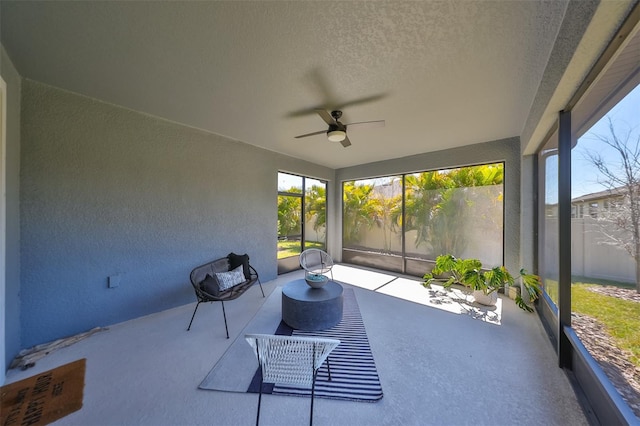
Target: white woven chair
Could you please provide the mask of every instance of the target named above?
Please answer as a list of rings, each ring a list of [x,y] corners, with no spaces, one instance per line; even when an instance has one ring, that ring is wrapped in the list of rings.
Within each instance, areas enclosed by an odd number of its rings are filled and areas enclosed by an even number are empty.
[[[332,267],[333,269],[334,264],[333,260],[329,254],[322,250],[318,249],[307,249],[302,252],[299,257],[300,265],[305,271],[305,276],[310,274],[319,275],[323,275],[327,273],[331,273],[331,278],[333,281]]]
[[[260,385],[256,425],[259,425],[260,409],[263,383],[272,383],[311,388],[311,399],[310,424],[312,426],[315,382],[318,370],[326,359],[329,372],[329,380],[331,380],[330,367],[328,357],[330,353],[340,342],[339,340],[314,337],[305,337],[257,334],[246,334],[245,338],[252,348],[257,357],[262,377]]]

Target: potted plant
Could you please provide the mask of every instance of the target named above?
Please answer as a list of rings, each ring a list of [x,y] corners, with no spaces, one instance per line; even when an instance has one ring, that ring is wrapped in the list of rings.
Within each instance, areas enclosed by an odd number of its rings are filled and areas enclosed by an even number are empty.
[[[477,259],[459,259],[450,254],[437,256],[435,267],[431,272],[424,275],[423,287],[430,288],[432,282],[441,281],[444,288],[448,290],[454,284],[460,284],[472,290],[475,301],[479,303],[492,306],[497,302],[497,290],[514,284],[517,278],[522,278],[524,290],[532,302],[536,300],[541,293],[541,279],[536,275],[528,273],[522,268],[518,277],[514,278],[505,266],[498,266],[488,270],[483,270],[481,262]],[[521,308],[529,312],[534,311],[525,301],[519,293],[515,298],[515,303]],[[439,279],[435,276],[449,275],[447,279]]]

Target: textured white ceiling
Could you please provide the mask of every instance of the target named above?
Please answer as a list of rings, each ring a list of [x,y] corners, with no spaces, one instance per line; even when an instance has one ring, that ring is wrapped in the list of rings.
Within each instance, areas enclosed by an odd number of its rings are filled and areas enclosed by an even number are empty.
[[[304,1],[161,2],[0,2],[2,43],[22,76],[38,81],[333,168],[338,168],[520,135],[546,65],[567,5],[566,1],[499,1],[359,2]],[[326,129],[318,115],[303,113],[314,107],[332,108],[344,104],[343,123],[386,119],[386,127],[348,131],[353,145],[345,149],[338,143],[327,142],[325,134],[297,140],[295,135]],[[362,104],[356,101],[368,98],[375,99]]]

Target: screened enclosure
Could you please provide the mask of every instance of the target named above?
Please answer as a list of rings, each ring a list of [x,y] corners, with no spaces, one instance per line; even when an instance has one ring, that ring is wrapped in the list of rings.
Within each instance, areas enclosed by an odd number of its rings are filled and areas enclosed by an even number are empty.
[[[457,257],[476,258],[489,267],[503,265],[504,167],[502,163],[488,164],[343,182],[343,259],[348,262],[422,276],[426,271],[425,262],[434,261],[440,254],[451,254]]]

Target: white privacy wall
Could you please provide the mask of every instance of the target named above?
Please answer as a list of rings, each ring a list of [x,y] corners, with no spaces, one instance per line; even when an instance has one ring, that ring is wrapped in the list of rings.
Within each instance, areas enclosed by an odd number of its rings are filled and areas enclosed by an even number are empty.
[[[620,237],[626,234],[630,240],[631,235],[626,232],[621,231],[611,224],[601,223],[587,215],[584,218],[571,218],[571,273],[578,282],[582,277],[609,280],[630,283],[635,283],[635,260],[628,252],[621,247],[606,243],[610,240],[604,235],[616,235]],[[557,218],[548,216],[545,220],[546,225],[545,230],[546,234],[544,258],[546,268],[543,272],[544,276],[553,280],[558,280],[557,260],[558,252],[558,233]]]

